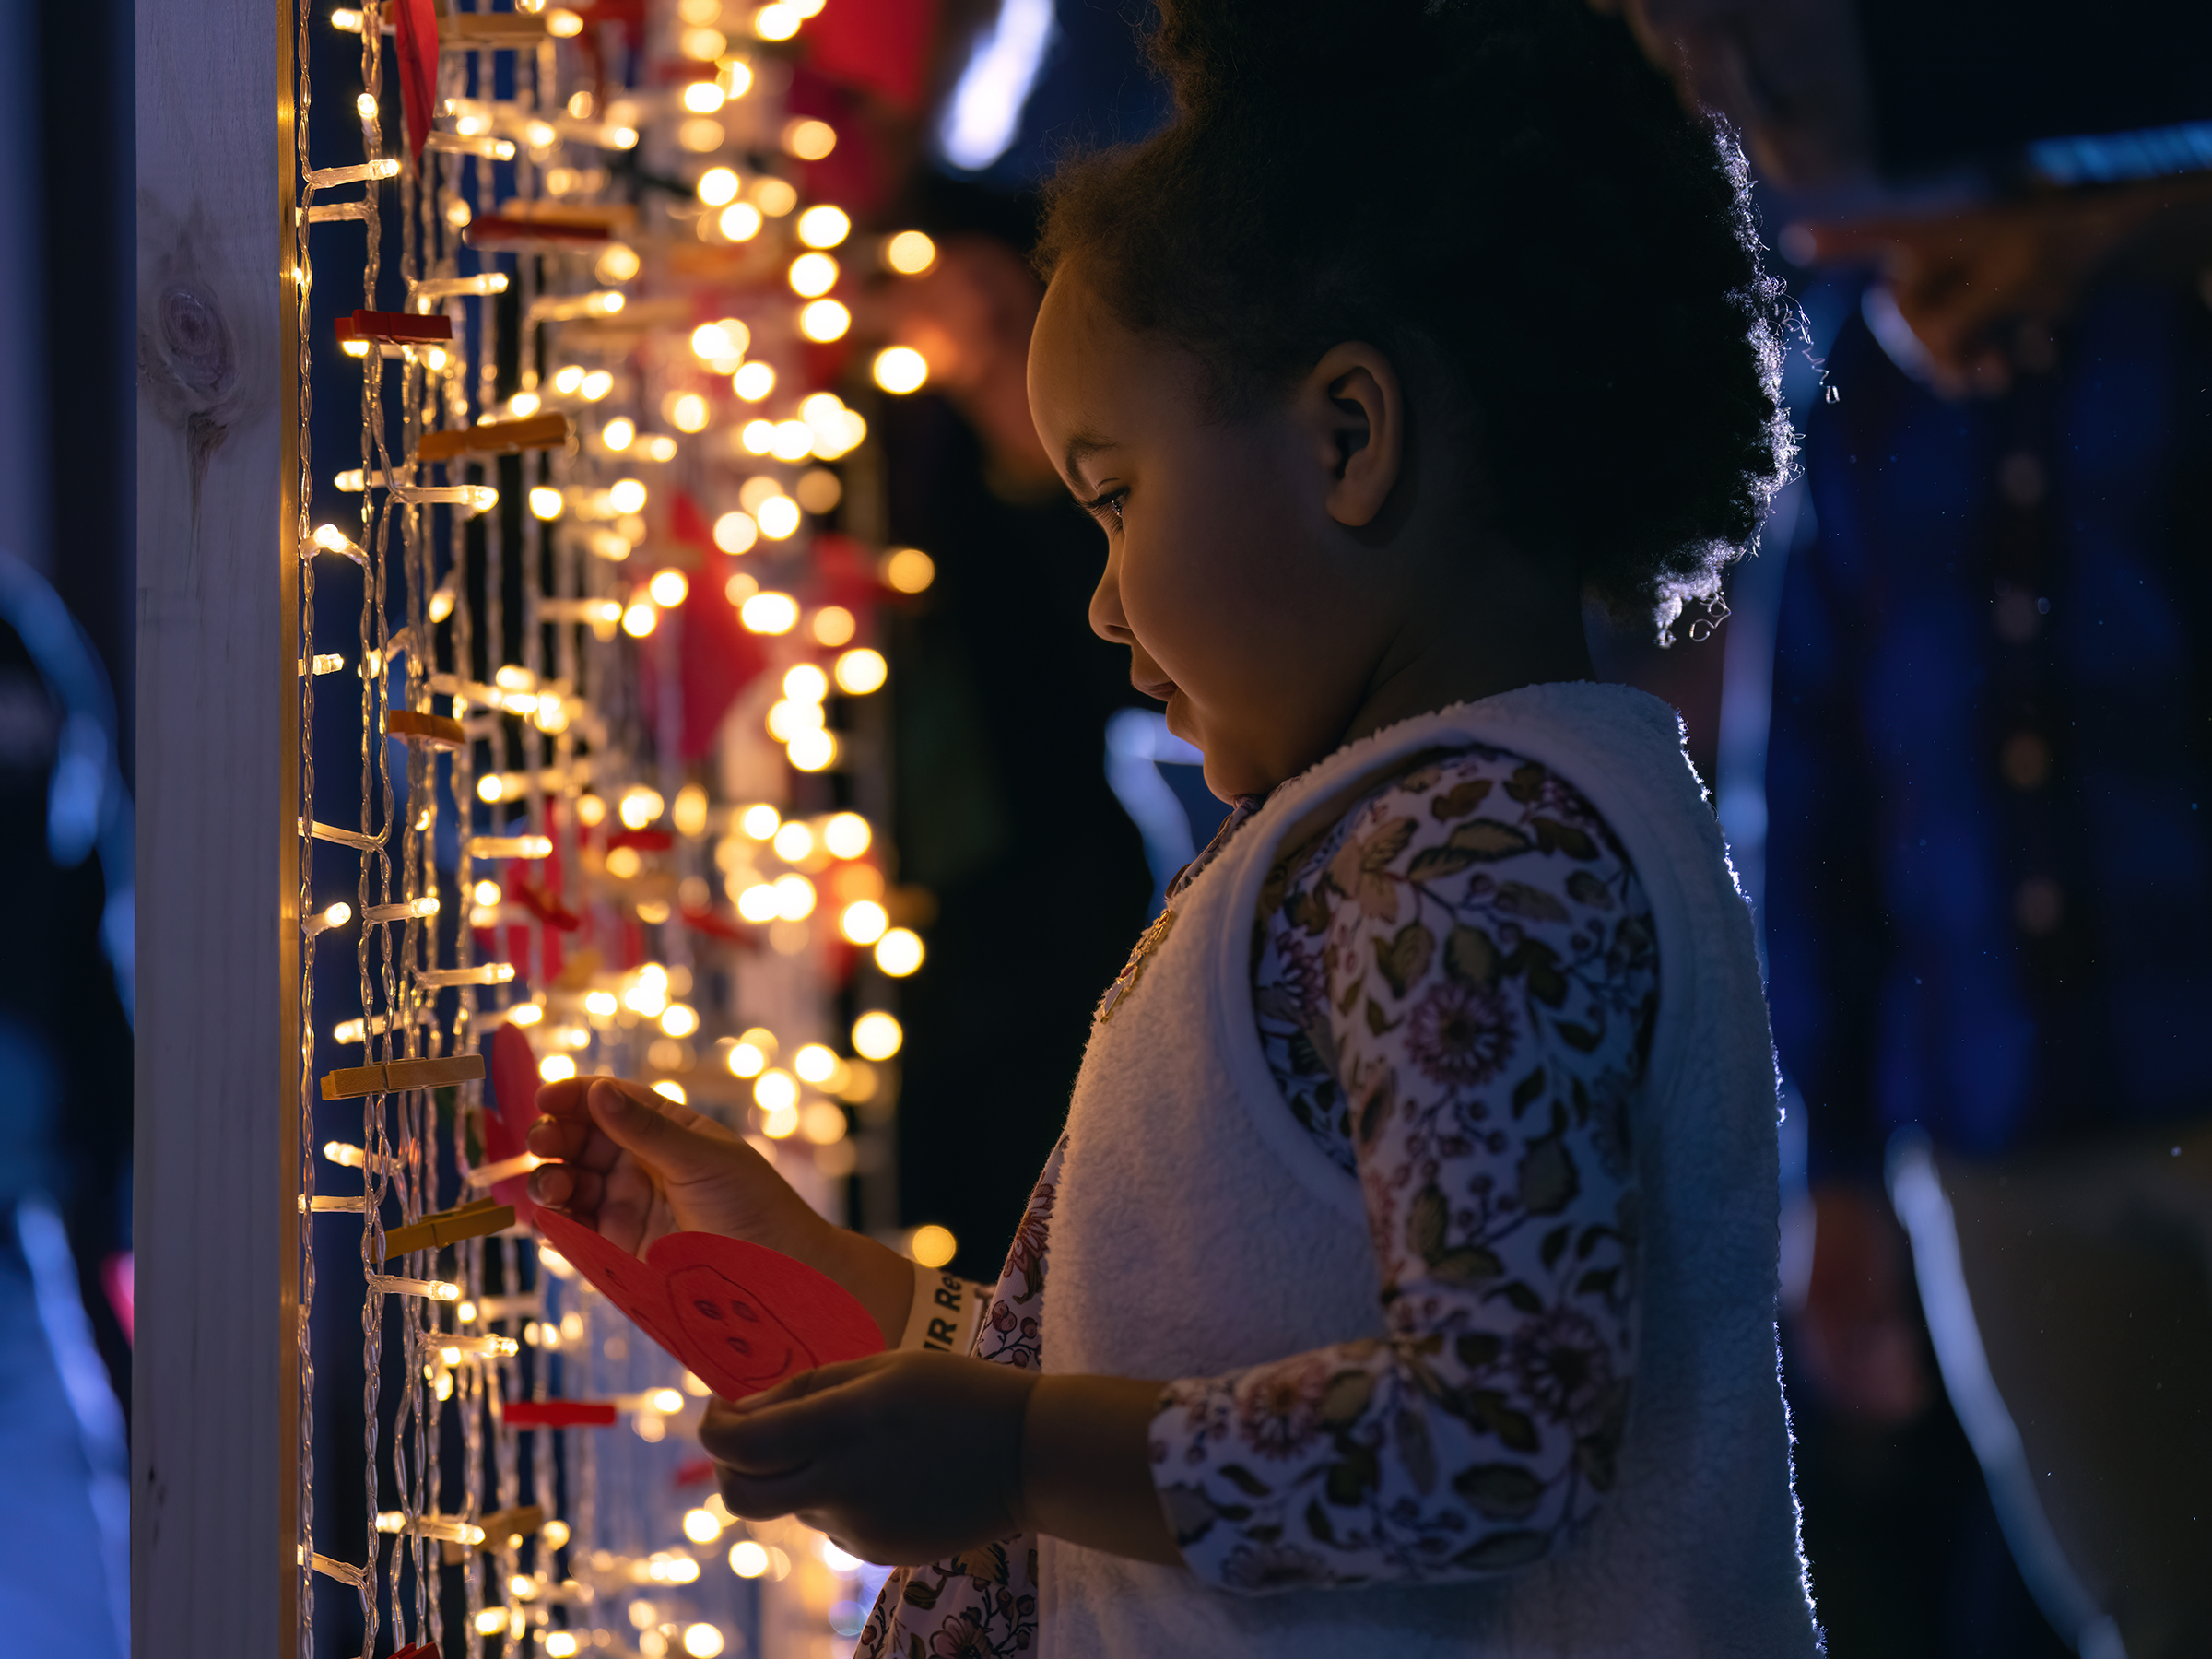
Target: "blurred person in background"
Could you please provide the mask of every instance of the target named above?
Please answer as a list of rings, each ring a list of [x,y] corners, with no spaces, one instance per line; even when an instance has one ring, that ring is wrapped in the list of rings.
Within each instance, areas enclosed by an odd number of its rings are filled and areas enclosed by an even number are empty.
[[[1808,1130],[1812,1250],[1787,1327],[1808,1555],[1833,1653],[2019,1653],[2058,1647],[2021,1620],[2020,1581],[2065,1646],[2095,1655],[2204,1653],[2212,1642],[2206,1525],[2212,1525],[2212,1073],[2201,1035],[2212,985],[2212,18],[2145,0],[2099,11],[1885,0],[1637,0],[1631,17],[1688,97],[1730,114],[1792,227],[1782,245],[1804,265],[1829,390],[1806,423],[1806,527],[1783,547],[1766,769],[1765,926],[1779,1060]],[[1948,1397],[1988,1491],[1965,1489]],[[2019,1577],[1994,1556],[1994,1520]]]

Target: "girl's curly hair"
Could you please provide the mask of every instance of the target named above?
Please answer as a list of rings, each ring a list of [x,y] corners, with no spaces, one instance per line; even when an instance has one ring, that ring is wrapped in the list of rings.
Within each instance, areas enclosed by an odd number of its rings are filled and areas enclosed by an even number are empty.
[[[1170,124],[1148,139],[1069,159],[1051,182],[1038,265],[1046,276],[1070,257],[1124,324],[1182,344],[1205,363],[1214,405],[1225,416],[1293,382],[1332,345],[1351,337],[1450,364],[1474,402],[1483,437],[1486,494],[1499,529],[1530,549],[1572,560],[1590,595],[1617,615],[1651,614],[1664,631],[1687,601],[1717,595],[1725,565],[1747,550],[1794,457],[1794,437],[1778,399],[1783,340],[1796,315],[1780,283],[1761,269],[1741,149],[1718,124],[1688,116],[1619,21],[1573,0],[1161,0],[1150,53],[1175,97]]]

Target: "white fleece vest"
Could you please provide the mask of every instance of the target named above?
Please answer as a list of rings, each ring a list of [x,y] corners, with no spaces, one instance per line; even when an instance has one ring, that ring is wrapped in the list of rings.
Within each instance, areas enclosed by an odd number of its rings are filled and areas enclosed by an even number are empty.
[[[1649,1072],[1634,1109],[1642,1207],[1641,1348],[1616,1487],[1583,1534],[1555,1559],[1477,1581],[1243,1597],[1207,1587],[1181,1569],[1149,1566],[1046,1538],[1041,1551],[1040,1659],[1487,1655],[1707,1659],[1811,1655],[1817,1641],[1800,1569],[1775,1336],[1778,1228],[1775,1071],[1748,915],[1670,708],[1618,685],[1539,685],[1406,722],[1346,747],[1279,790],[1172,904],[1173,924],[1111,1018],[1095,1025],[1073,1093],[1062,1182],[1052,1219],[1042,1356],[1045,1370],[1168,1379],[1215,1374],[1384,1331],[1376,1263],[1357,1181],[1330,1162],[1290,1114],[1263,1057],[1251,1001],[1251,941],[1258,892],[1286,830],[1342,789],[1417,751],[1478,742],[1539,761],[1582,792],[1624,842],[1650,901],[1659,939],[1660,1006]]]

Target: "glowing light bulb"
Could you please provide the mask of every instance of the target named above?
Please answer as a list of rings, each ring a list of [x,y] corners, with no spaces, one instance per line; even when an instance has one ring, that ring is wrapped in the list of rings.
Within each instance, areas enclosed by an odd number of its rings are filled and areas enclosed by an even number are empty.
[[[823,826],[823,843],[834,857],[847,860],[859,857],[867,850],[873,837],[868,821],[857,813],[846,811],[834,814]]]
[[[807,825],[795,819],[782,824],[775,830],[771,844],[775,853],[788,863],[797,864],[809,857],[814,850],[815,837]]]
[[[895,1017],[886,1012],[877,1011],[864,1014],[855,1021],[852,1033],[853,1047],[856,1053],[870,1060],[881,1061],[889,1059],[899,1052],[903,1041],[902,1028]]]
[[[705,429],[711,418],[710,406],[705,398],[697,393],[683,393],[671,399],[668,413],[670,422],[684,433],[696,433]]]
[[[376,120],[379,112],[378,103],[374,97],[365,91],[357,96],[356,104],[358,116],[364,122]]]
[[[502,1607],[486,1607],[476,1616],[476,1628],[478,1633],[486,1636],[500,1634],[506,1630],[509,1621],[508,1612]]]
[[[800,733],[786,743],[786,758],[794,768],[804,772],[818,772],[825,771],[834,763],[839,752],[837,739],[826,730],[813,730]]]
[[[679,48],[686,56],[699,62],[712,62],[723,55],[728,46],[727,38],[720,30],[706,27],[686,29],[679,38]]]
[[[564,1054],[548,1055],[539,1063],[538,1070],[542,1080],[548,1082],[557,1082],[572,1078],[578,1074],[574,1060]]]
[[[610,504],[618,513],[628,514],[641,512],[649,498],[646,487],[640,479],[626,477],[618,480],[608,490]],[[920,591],[917,589],[904,589],[903,591]]]
[[[653,1091],[680,1105],[688,1103],[688,1096],[682,1085],[671,1079],[661,1079],[653,1084]]]
[[[796,33],[803,19],[798,10],[785,0],[775,0],[771,4],[759,7],[753,15],[752,27],[756,34],[765,40],[779,41],[790,39]]]
[[[551,521],[559,517],[564,506],[564,497],[559,489],[546,486],[537,486],[531,488],[528,494],[528,503],[533,515],[542,521]]]
[[[818,343],[828,343],[842,337],[851,326],[851,314],[845,306],[833,300],[814,300],[801,310],[799,320],[800,332],[809,340]]]
[[[688,593],[688,581],[681,571],[665,569],[654,573],[648,585],[648,591],[654,604],[664,608],[674,608],[683,604]]]
[[[770,453],[775,443],[775,423],[763,419],[757,419],[747,422],[741,428],[739,437],[741,446],[749,453],[765,455]]]
[[[632,604],[624,611],[621,625],[624,632],[630,637],[641,639],[650,635],[657,624],[657,612],[652,605],[641,602]]]
[[[596,402],[606,396],[613,387],[613,375],[606,370],[595,370],[583,376],[578,389],[582,396],[588,401]]]
[[[619,807],[619,815],[622,822],[630,830],[642,830],[658,818],[665,810],[665,801],[658,792],[644,786],[635,786],[624,793]]]
[[[724,1526],[715,1515],[701,1507],[686,1512],[682,1519],[681,1526],[686,1537],[695,1544],[702,1546],[712,1545],[719,1539]]]
[[[601,442],[610,451],[620,453],[629,448],[636,436],[636,424],[627,417],[618,417],[606,424],[601,430]]]
[[[870,900],[858,900],[847,906],[840,918],[840,931],[852,943],[861,946],[873,945],[882,938],[888,925],[888,914],[881,905]]]
[[[577,1636],[565,1630],[547,1630],[541,1641],[541,1645],[548,1659],[573,1659],[580,1648]]]
[[[598,1018],[611,1018],[616,1014],[618,1006],[617,997],[610,991],[595,990],[586,994],[583,1001],[587,1013]]]
[[[594,794],[585,794],[578,798],[575,808],[579,822],[587,827],[594,827],[605,819],[606,804],[603,797]]]
[[[749,631],[761,634],[779,635],[788,632],[796,623],[800,609],[795,600],[787,594],[772,591],[763,591],[747,599],[740,610],[740,622]]]
[[[815,161],[827,158],[833,150],[838,141],[836,132],[827,123],[812,118],[798,118],[786,124],[782,134],[782,144],[786,152],[803,160]]]
[[[499,904],[502,898],[501,890],[496,882],[487,879],[477,882],[473,889],[473,896],[476,903],[481,906],[493,906]]]
[[[541,400],[535,393],[522,392],[516,394],[508,400],[508,413],[516,418],[527,418],[535,414],[541,406]]]
[[[895,346],[878,352],[873,361],[872,373],[876,383],[885,391],[899,394],[911,394],[922,388],[928,379],[928,364],[920,352],[908,347]]]
[[[862,647],[842,653],[837,659],[832,671],[840,689],[851,695],[865,695],[880,688],[888,678],[888,663],[882,654],[869,648]]]
[[[926,271],[935,261],[935,248],[933,240],[920,230],[908,230],[895,234],[884,244],[883,258],[889,268],[901,275],[915,276]]]
[[[756,206],[747,203],[735,203],[725,208],[716,222],[722,234],[731,241],[743,242],[750,240],[759,232],[764,222],[762,214]]]
[[[813,884],[805,877],[794,873],[779,878],[773,885],[778,900],[778,914],[783,921],[804,921],[815,909],[817,895]]]
[[[741,511],[734,511],[719,516],[713,524],[712,535],[717,548],[733,555],[741,555],[748,551],[759,540],[759,527],[750,515]]]
[[[634,278],[641,268],[641,259],[635,250],[623,243],[610,243],[599,255],[594,266],[595,276],[603,282],[624,282]]]
[[[509,1011],[508,1016],[510,1023],[524,1027],[537,1025],[544,1018],[544,1009],[533,1002],[512,1006]]]
[[[681,1002],[671,1002],[660,1016],[660,1027],[667,1036],[680,1040],[693,1035],[700,1028],[700,1017],[695,1009]]]
[[[684,88],[681,99],[682,106],[692,114],[712,115],[722,109],[726,100],[726,94],[715,80],[694,81]],[[731,194],[735,195],[735,182],[733,177]],[[720,199],[726,202],[731,196],[725,195]]]
[[[643,865],[641,854],[632,847],[622,846],[612,849],[606,855],[605,867],[608,875],[619,880],[629,880],[637,876]]]
[[[732,1074],[740,1077],[758,1077],[767,1066],[768,1056],[757,1044],[741,1041],[729,1051],[725,1063]]]
[[[696,782],[688,782],[679,789],[672,807],[672,818],[678,832],[687,836],[700,836],[705,832],[709,805],[705,791]]]
[[[818,666],[808,663],[795,665],[783,676],[782,688],[786,698],[795,701],[819,702],[827,696],[830,679]]]
[[[942,1267],[950,1262],[957,1253],[957,1240],[948,1229],[934,1224],[928,1224],[916,1229],[910,1241],[910,1253],[916,1262],[926,1267]]]
[[[878,563],[878,575],[885,584],[898,592],[910,594],[924,592],[933,583],[935,572],[935,562],[927,554],[915,547],[891,548]]]
[[[572,395],[577,393],[584,379],[585,371],[580,365],[570,364],[559,368],[552,377],[552,384],[556,392],[563,395]]]
[[[792,1075],[779,1068],[770,1068],[762,1072],[756,1080],[753,1091],[754,1102],[766,1112],[777,1112],[795,1106],[798,1098],[796,1083]]]
[[[851,220],[848,215],[836,206],[823,204],[809,208],[800,214],[795,228],[798,240],[809,248],[827,249],[841,245],[851,233]]]
[[[817,1043],[803,1045],[794,1056],[793,1068],[801,1078],[811,1083],[821,1084],[833,1076],[837,1067],[837,1056],[824,1045]]]
[[[724,1652],[724,1639],[719,1628],[704,1623],[694,1623],[687,1628],[683,1636],[684,1652],[693,1659],[715,1659]]]
[[[810,252],[794,260],[787,272],[787,280],[793,291],[805,298],[815,298],[827,293],[835,286],[839,273],[836,260],[827,253]]]
[[[755,514],[755,519],[761,534],[772,540],[786,539],[795,533],[802,522],[802,514],[797,503],[788,497],[778,495],[762,502]]]
[[[757,403],[766,398],[774,389],[776,379],[774,370],[765,362],[755,360],[743,364],[732,376],[732,390],[736,396],[746,402]]]
[[[877,968],[890,977],[905,977],[916,971],[924,961],[925,953],[923,942],[913,931],[901,927],[896,927],[888,930],[877,943],[874,953]]]
[[[747,64],[741,59],[728,59],[722,63],[718,78],[728,99],[742,97],[751,87],[753,80],[752,73]]]
[[[763,1133],[772,1139],[784,1139],[795,1132],[799,1125],[800,1116],[799,1109],[794,1105],[787,1105],[767,1112],[762,1124]]]
[[[728,1556],[728,1563],[733,1573],[741,1578],[758,1579],[767,1572],[770,1563],[767,1550],[757,1542],[747,1539],[733,1545]]]

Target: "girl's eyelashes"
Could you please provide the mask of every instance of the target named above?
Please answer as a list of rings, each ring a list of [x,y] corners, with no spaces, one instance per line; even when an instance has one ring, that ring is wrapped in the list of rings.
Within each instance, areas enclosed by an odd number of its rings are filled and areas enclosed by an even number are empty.
[[[1124,485],[1105,492],[1093,499],[1080,503],[1082,508],[1103,525],[1106,522],[1105,515],[1111,512],[1115,527],[1119,527],[1123,521],[1123,506],[1129,492],[1128,487]]]

